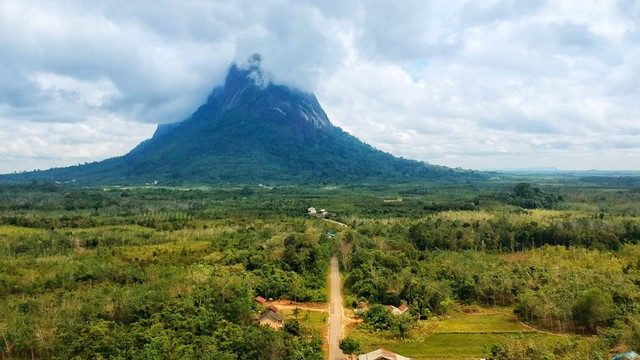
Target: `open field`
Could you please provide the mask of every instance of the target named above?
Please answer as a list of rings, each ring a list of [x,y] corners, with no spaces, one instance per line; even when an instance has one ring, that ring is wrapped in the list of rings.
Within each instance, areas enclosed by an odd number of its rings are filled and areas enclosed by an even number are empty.
[[[285,315],[287,319],[295,319],[300,322],[300,324],[305,326],[316,331],[321,334],[325,333],[327,329],[328,313],[325,309],[305,309],[304,307],[300,307],[297,316],[294,309],[287,309],[279,310],[279,313]]]
[[[551,345],[558,342],[562,338],[572,336],[562,336],[543,334],[529,328],[518,323],[513,316],[502,313],[472,314],[471,315],[457,314],[453,317],[441,320],[420,321],[416,328],[412,329],[405,339],[401,339],[395,331],[372,331],[364,329],[362,325],[358,326],[352,326],[349,331],[351,336],[362,344],[364,351],[370,351],[382,347],[417,360],[450,359],[458,359],[462,360],[484,358],[490,356],[490,349],[493,344],[507,342],[512,339],[541,341]]]

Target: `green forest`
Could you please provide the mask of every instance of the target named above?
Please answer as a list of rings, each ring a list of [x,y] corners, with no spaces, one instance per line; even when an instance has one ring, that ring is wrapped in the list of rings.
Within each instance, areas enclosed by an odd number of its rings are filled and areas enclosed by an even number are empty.
[[[640,349],[640,186],[635,178],[601,177],[575,178],[510,176],[479,183],[450,185],[417,183],[398,185],[161,187],[85,187],[38,182],[0,186],[0,355],[5,359],[325,359],[325,324],[290,318],[281,331],[257,324],[256,317],[266,309],[253,300],[256,296],[299,303],[326,304],[329,258],[337,255],[342,269],[344,304],[352,310],[366,302],[369,310],[357,316],[357,325],[350,329],[355,348],[368,351],[376,348],[371,339],[388,338],[414,360],[447,357],[422,355],[420,335],[429,326],[453,326],[445,320],[470,311],[499,311],[536,330],[535,334],[554,334],[553,339],[504,330],[505,335],[482,337],[482,353],[460,358],[521,359],[607,359],[617,352]],[[401,317],[393,317],[383,305],[404,305],[411,309]],[[326,208],[328,220],[306,214],[308,207]]]

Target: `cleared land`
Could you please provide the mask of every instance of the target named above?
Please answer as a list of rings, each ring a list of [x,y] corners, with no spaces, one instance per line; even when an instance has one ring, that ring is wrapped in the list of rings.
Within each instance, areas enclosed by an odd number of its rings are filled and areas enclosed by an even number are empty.
[[[401,339],[396,331],[372,331],[365,329],[363,325],[352,326],[349,330],[350,335],[356,339],[362,346],[364,351],[368,351],[382,347],[417,360],[448,359],[458,359],[463,360],[483,358],[488,356],[492,343],[503,343],[511,339],[528,339],[550,343],[556,342],[563,337],[538,332],[517,321],[513,316],[500,312],[487,311],[482,313],[468,314],[456,314],[449,319],[420,321],[416,327],[410,331],[406,339]]]

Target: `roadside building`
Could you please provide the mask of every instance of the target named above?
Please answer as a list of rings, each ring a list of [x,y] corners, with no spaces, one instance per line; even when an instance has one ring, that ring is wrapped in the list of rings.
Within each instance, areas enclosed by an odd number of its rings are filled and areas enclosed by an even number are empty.
[[[412,359],[395,353],[390,351],[383,348],[381,348],[365,354],[358,355],[358,360],[412,360]]]

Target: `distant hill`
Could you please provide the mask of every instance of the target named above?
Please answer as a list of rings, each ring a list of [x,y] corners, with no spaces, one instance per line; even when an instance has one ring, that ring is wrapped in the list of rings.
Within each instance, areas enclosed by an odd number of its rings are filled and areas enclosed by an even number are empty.
[[[230,66],[224,85],[213,90],[206,103],[184,121],[159,126],[152,138],[143,142],[126,155],[90,164],[25,173],[0,176],[0,182],[10,182],[34,180],[119,185],[154,183],[165,185],[194,184],[230,184],[337,183],[368,182],[463,181],[484,178],[480,173],[448,168],[396,157],[371,147],[332,124],[314,95],[267,81],[260,67],[259,56],[255,56],[248,66],[242,68],[234,64]]]

